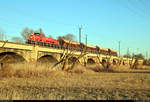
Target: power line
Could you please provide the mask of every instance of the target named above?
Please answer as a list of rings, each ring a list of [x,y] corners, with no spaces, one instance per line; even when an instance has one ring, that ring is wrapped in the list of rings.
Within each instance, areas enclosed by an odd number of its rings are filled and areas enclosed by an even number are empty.
[[[133,6],[133,3],[129,0],[127,0],[128,4],[133,8],[136,8],[134,4]],[[141,15],[139,12],[137,12],[137,8],[135,11],[134,9],[134,13],[136,10],[136,14],[137,13]]]
[[[134,14],[140,17],[142,17],[144,16],[140,14],[134,10],[129,7],[130,6],[124,5],[118,0],[119,1],[119,5],[120,4],[125,8],[127,9]]]
[[[143,8],[140,8],[140,6],[135,6],[134,4],[136,3],[134,3],[131,0],[127,0],[129,4],[134,8],[136,9],[136,12],[137,10],[140,11],[140,13],[144,14],[145,17],[147,16],[145,14],[147,14]],[[136,1],[138,2],[137,0]],[[134,1],[135,2],[135,1]],[[136,4],[137,4],[137,3]]]
[[[146,4],[148,3],[146,3],[142,0],[137,0],[140,2],[145,6],[143,7],[148,7],[150,10],[150,7]]]

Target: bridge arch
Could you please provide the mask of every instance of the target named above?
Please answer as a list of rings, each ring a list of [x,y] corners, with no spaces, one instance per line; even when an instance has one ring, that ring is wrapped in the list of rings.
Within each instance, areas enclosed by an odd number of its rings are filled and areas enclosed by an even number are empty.
[[[126,65],[126,60],[123,60],[122,63],[122,65]]]
[[[15,64],[20,63],[24,63],[28,61],[24,58],[25,57],[20,54],[15,52],[1,52],[0,55],[0,63],[17,63]]]
[[[41,57],[37,59],[37,65],[39,65],[49,67],[54,65],[54,64],[58,62],[58,61],[54,56],[50,55],[43,55],[45,56],[41,56]]]
[[[90,58],[87,60],[87,64],[94,64],[97,63],[93,60],[95,59]]]
[[[61,54],[53,53],[40,52],[39,51],[37,60],[44,56],[50,56],[57,60],[58,62],[60,60]]]
[[[102,63],[106,63],[108,61],[106,59],[102,59]]]
[[[113,65],[117,65],[117,60],[115,59],[113,59]]]

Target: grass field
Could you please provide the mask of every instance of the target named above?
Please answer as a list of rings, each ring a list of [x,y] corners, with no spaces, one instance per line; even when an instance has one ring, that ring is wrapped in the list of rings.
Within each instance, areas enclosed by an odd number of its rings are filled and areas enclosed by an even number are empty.
[[[0,100],[150,100],[150,70],[144,70],[146,69],[140,70],[135,70],[123,69],[111,71],[95,72],[92,70],[87,70],[83,72],[85,73],[79,73],[79,71],[76,71],[76,73],[72,72],[69,73],[65,71],[56,70],[58,71],[48,69],[40,68],[35,68],[29,67],[25,69],[23,67],[20,71],[20,68],[16,68],[14,69],[5,69],[4,71],[0,70]]]

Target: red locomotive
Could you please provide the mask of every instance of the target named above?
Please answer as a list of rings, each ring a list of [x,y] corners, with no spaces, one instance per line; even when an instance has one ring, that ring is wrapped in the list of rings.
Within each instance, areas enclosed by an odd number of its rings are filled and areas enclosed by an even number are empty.
[[[58,45],[58,41],[55,39],[49,37],[45,37],[45,35],[43,34],[37,33],[33,33],[35,34],[32,34],[29,36],[28,43],[35,43],[36,42],[41,43],[45,43]]]

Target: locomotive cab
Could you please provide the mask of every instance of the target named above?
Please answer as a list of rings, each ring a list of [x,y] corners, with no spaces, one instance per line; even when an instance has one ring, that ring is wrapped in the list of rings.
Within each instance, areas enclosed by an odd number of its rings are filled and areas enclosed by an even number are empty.
[[[42,37],[46,37],[45,36],[44,34],[37,33],[33,33],[35,34],[31,34],[28,39],[28,43],[36,42],[40,42]]]
[[[28,44],[33,43],[39,43],[52,44],[58,45],[58,41],[55,39],[49,37],[45,37],[45,35],[40,33],[33,33],[35,34],[31,34],[28,39],[27,43],[30,43]]]
[[[42,37],[45,37],[45,35],[40,33],[34,33],[34,35]]]

